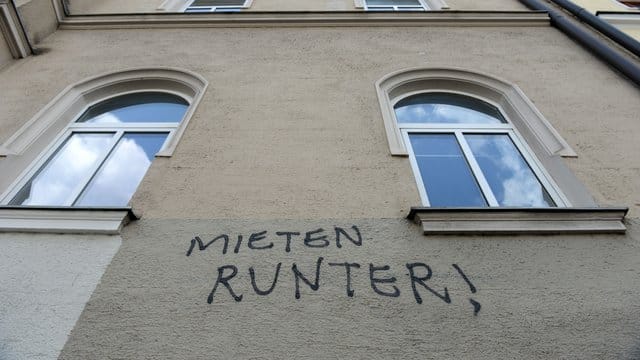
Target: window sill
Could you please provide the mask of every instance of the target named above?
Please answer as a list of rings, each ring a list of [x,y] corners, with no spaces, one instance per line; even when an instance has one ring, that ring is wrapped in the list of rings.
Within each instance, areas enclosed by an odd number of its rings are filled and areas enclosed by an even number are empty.
[[[623,220],[628,210],[627,208],[446,208],[412,207],[407,217],[422,226],[425,235],[442,234],[458,235],[463,234],[579,234],[625,233],[626,229]]]
[[[0,232],[10,232],[69,233],[100,234],[119,234],[122,227],[131,221],[139,219],[130,207],[113,207],[105,208],[83,207],[64,207],[0,206]]]

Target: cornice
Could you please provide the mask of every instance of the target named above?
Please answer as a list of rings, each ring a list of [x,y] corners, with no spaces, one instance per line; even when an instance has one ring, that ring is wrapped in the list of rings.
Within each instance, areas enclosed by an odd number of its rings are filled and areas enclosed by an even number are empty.
[[[60,22],[60,29],[116,29],[139,28],[191,28],[240,27],[318,27],[399,26],[438,26],[511,27],[534,26],[549,26],[550,22],[546,12],[519,11],[509,12],[465,11],[394,12],[374,12],[351,11],[347,12],[251,12],[207,14],[154,13],[140,14],[74,15],[64,17]]]

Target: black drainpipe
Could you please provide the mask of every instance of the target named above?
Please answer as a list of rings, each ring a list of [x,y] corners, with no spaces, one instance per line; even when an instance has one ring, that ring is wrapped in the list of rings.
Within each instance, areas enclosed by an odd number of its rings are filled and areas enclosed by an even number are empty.
[[[587,10],[568,0],[549,0],[568,11],[582,21],[588,24],[613,40],[640,58],[640,43],[636,40],[600,18],[592,14]]]
[[[624,55],[604,40],[582,26],[576,24],[567,18],[564,13],[551,7],[545,2],[538,0],[521,0],[519,1],[534,10],[546,11],[549,15],[551,20],[551,24],[559,29],[584,46],[589,49],[631,80],[638,86],[640,86],[640,63],[631,61],[628,56]]]

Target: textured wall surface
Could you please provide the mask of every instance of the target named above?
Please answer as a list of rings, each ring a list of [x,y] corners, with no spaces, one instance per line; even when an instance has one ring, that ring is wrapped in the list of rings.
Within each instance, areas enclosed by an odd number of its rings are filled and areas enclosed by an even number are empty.
[[[640,113],[639,90],[553,28],[382,28],[237,29],[58,31],[42,44],[56,50],[7,67],[0,74],[0,82],[15,84],[0,97],[0,142],[5,140],[68,85],[97,74],[133,67],[172,66],[193,70],[211,82],[173,157],[156,159],[131,203],[151,218],[259,218],[404,217],[410,207],[420,202],[408,159],[390,156],[374,85],[382,76],[400,69],[419,66],[452,66],[497,75],[519,86],[579,155],[577,159],[564,159],[600,204],[629,206],[634,217],[640,209],[640,143],[634,140],[640,129],[636,114]],[[14,180],[8,176],[0,179],[2,191]]]
[[[0,359],[13,360],[36,360],[55,359],[64,345],[71,330],[108,264],[122,242],[119,236],[103,236],[1,233],[0,241]]]
[[[70,14],[96,14],[119,13],[143,13],[165,11],[159,8],[165,2],[160,0],[138,0],[134,1],[122,0],[106,0],[102,1],[86,0],[68,0]],[[303,1],[295,0],[254,0],[250,8],[243,11],[342,11],[357,10],[353,0],[307,0]],[[485,1],[463,0],[446,0],[447,5],[453,10],[526,10],[528,9],[517,0],[489,0]]]
[[[0,33],[0,69],[12,62],[13,58],[13,57],[4,37]]]
[[[30,0],[18,5],[18,12],[22,22],[28,35],[29,39],[32,44],[38,44],[43,39],[55,31],[56,31],[58,25],[57,20],[51,0]]]
[[[460,359],[489,359],[514,358],[637,359],[640,354],[640,300],[638,296],[640,268],[637,226],[625,236],[531,236],[486,238],[478,237],[424,237],[418,226],[403,219],[247,220],[141,220],[127,227],[122,246],[86,307],[62,353],[60,359],[196,359],[200,358],[239,359],[395,359],[455,358]],[[225,255],[222,238],[202,250],[196,245],[189,254],[192,237],[199,236],[205,245],[222,234],[230,238]],[[344,235],[359,241],[354,224],[360,233],[363,244],[357,245]],[[298,299],[294,267],[310,284],[298,277]],[[337,246],[335,226],[344,229]],[[292,236],[287,253],[287,235],[282,232],[301,233]],[[347,277],[344,263],[350,264],[350,285]],[[216,284],[220,270],[224,281]]]
[[[105,358],[338,358],[426,358],[430,357],[485,358],[638,358],[638,217],[640,213],[640,154],[639,89],[551,27],[508,28],[384,27],[378,28],[273,28],[58,31],[40,44],[53,50],[43,55],[15,62],[0,71],[0,83],[11,84],[0,97],[0,142],[6,140],[65,87],[90,76],[129,68],[167,66],[192,70],[209,80],[209,86],[172,158],[156,158],[131,202],[144,215],[142,220],[123,229],[123,242],[61,354],[64,359]],[[565,161],[600,204],[630,206],[627,236],[424,237],[417,226],[404,220],[409,209],[420,201],[408,159],[390,156],[373,83],[394,70],[416,67],[452,66],[496,75],[518,85],[579,155]],[[206,301],[216,282],[219,266],[236,265],[238,272],[229,285],[244,298],[236,302],[223,284],[218,286],[210,304]],[[394,298],[374,292],[369,264],[390,269],[374,271],[374,280],[395,276],[400,295]],[[424,285],[414,282],[423,303],[414,296],[407,263],[427,263],[434,274]],[[195,235],[206,241],[225,233],[233,240],[223,256],[220,242],[185,256]],[[343,239],[343,248],[336,247],[334,225],[346,228],[353,237],[353,224],[363,233],[362,247]],[[299,279],[300,299],[296,301],[293,262],[313,286],[318,258],[323,256],[317,292]],[[281,275],[270,295],[258,296],[252,288],[249,268],[254,267],[258,289],[267,290],[280,261]],[[353,270],[354,297],[347,296],[345,269],[344,261],[361,265]],[[258,251],[247,248],[252,232],[267,237],[254,245],[274,243],[273,248]],[[330,246],[318,248],[303,245],[307,231],[312,245],[325,244],[314,238],[326,234]],[[301,232],[292,239],[290,253],[278,231]],[[108,259],[94,264],[94,285]],[[0,185],[3,192],[15,178],[4,172]],[[476,288],[473,292],[452,264],[457,264]],[[374,281],[388,293],[394,284]],[[233,252],[239,234],[244,236],[237,253]],[[419,265],[415,270],[426,278],[426,267]],[[72,305],[63,315],[77,311],[82,305]],[[476,316],[471,299],[482,306]],[[224,278],[233,268],[223,267]]]

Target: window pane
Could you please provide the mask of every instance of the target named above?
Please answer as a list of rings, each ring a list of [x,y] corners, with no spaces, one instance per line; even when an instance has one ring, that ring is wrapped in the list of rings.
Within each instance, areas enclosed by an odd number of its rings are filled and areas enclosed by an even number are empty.
[[[410,141],[431,207],[481,207],[488,206],[463,154],[454,134],[410,134]]]
[[[219,6],[236,6],[240,7],[244,6],[245,0],[195,0],[189,5],[192,6],[212,6],[210,7]]]
[[[141,93],[129,94],[113,98],[92,106],[76,121],[79,122],[101,124],[136,123],[162,122],[163,123],[180,122],[189,105],[184,99],[172,94],[147,92],[148,93]]]
[[[556,205],[551,198],[507,134],[466,134],[465,137],[472,151],[500,206],[535,207],[552,207]]]
[[[114,133],[73,133],[38,172],[17,194],[11,201],[10,205],[40,205],[59,206],[68,205],[66,201],[72,193],[91,173],[106,154]]]
[[[395,106],[396,117],[399,123],[433,123],[456,124],[497,124],[506,123],[506,121],[497,108],[492,105],[478,99],[453,93],[422,93],[405,98],[398,102]]]
[[[384,5],[389,6],[399,6],[404,5],[417,6],[421,6],[420,2],[417,0],[366,0],[367,4],[367,5],[372,6]]]
[[[127,133],[121,138],[116,147],[105,163],[77,201],[76,206],[123,206],[127,204],[151,164],[153,157],[159,151],[167,137],[168,133]]]

